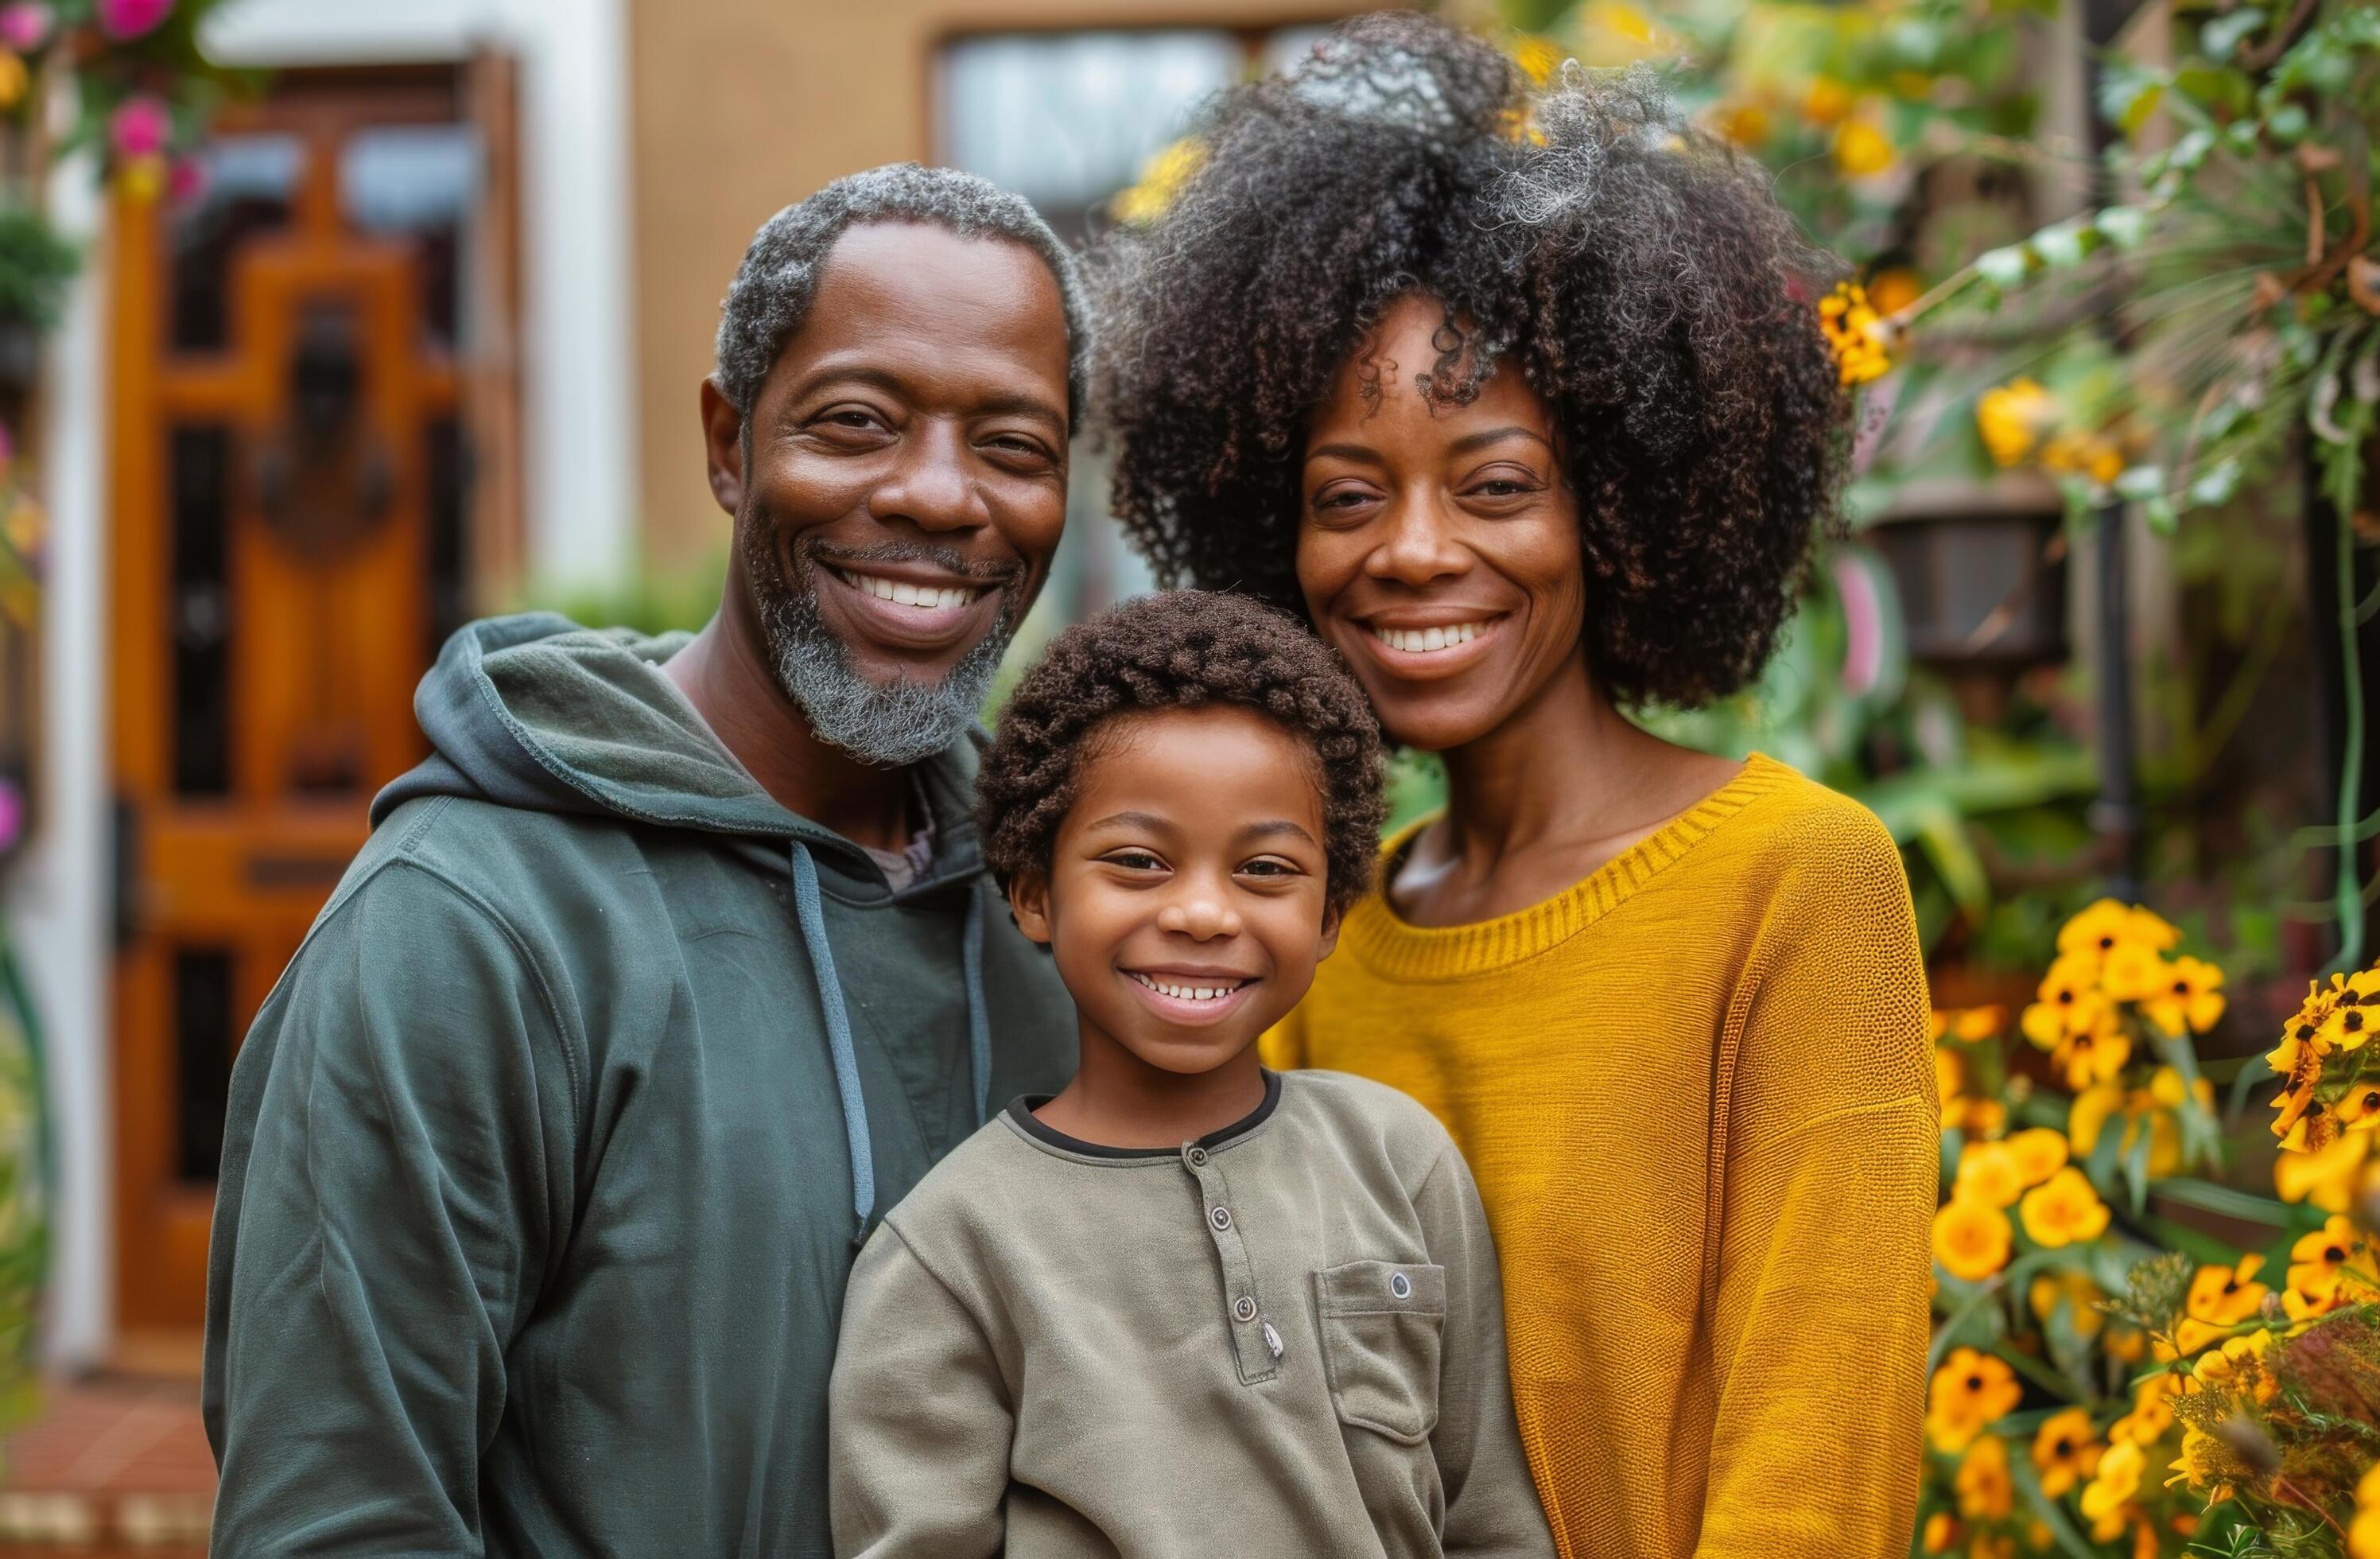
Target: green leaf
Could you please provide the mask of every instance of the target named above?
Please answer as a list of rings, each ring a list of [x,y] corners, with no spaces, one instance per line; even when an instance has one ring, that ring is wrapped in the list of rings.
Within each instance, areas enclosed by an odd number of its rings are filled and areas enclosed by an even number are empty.
[[[2200,47],[2208,58],[2218,61],[2228,60],[2242,40],[2264,27],[2269,18],[2262,8],[2244,6],[2208,21],[2200,30]]]
[[[2165,473],[2159,466],[2143,465],[2126,469],[2113,484],[2116,492],[2122,497],[2135,501],[2145,501],[2158,496],[2162,492],[2165,481]]]
[[[2070,268],[2079,264],[2091,250],[2095,233],[2083,219],[2070,219],[2042,229],[2032,238],[2030,248],[2045,267],[2055,270]]]
[[[2013,245],[1986,251],[1973,260],[1973,269],[1982,278],[1995,287],[2005,289],[2020,286],[2028,273],[2032,261],[2025,245]]]
[[[2159,1198],[2218,1215],[2286,1229],[2307,1222],[2298,1210],[2273,1198],[2257,1195],[2198,1177],[2178,1176],[2155,1180],[2152,1188]]]
[[[2146,235],[2148,220],[2146,213],[2135,207],[2113,206],[2102,210],[2096,214],[2095,226],[2110,245],[2120,250],[2131,250],[2138,248]]]
[[[2286,102],[2279,104],[2265,117],[2265,129],[2278,140],[2292,144],[2303,140],[2311,128],[2311,120],[2304,107],[2296,102]]]
[[[2130,1149],[2123,1153],[2120,1166],[2129,1195],[2131,1211],[2135,1219],[2142,1216],[2145,1210],[2148,1181],[2148,1163],[2154,1141],[2154,1133],[2145,1120],[2142,1123]]]

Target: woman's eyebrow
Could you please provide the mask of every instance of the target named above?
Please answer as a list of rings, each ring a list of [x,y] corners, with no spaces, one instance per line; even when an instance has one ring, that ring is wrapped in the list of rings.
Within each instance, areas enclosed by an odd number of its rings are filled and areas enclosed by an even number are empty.
[[[1330,444],[1317,446],[1307,451],[1305,458],[1310,461],[1320,457],[1333,457],[1377,466],[1384,466],[1387,462],[1381,454],[1366,446],[1349,444]]]
[[[1451,454],[1466,454],[1493,444],[1515,437],[1524,438],[1538,443],[1550,451],[1554,447],[1549,440],[1536,431],[1517,425],[1512,425],[1467,434],[1455,440],[1449,447]]]

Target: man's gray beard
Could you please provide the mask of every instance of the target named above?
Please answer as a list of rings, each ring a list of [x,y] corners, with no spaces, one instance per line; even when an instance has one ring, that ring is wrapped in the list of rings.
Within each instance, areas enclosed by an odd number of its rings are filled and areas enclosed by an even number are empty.
[[[994,627],[936,683],[916,682],[905,676],[879,686],[855,670],[848,647],[825,626],[818,603],[814,563],[802,559],[803,588],[793,588],[774,568],[752,580],[764,641],[778,685],[803,712],[819,738],[868,764],[901,768],[951,749],[978,715],[1014,628],[1014,615],[1006,600]]]

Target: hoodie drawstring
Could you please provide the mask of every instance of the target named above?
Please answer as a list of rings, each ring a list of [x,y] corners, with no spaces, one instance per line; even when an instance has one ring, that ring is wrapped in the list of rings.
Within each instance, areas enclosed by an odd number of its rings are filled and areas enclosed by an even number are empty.
[[[814,980],[825,1020],[830,1051],[847,1137],[856,1224],[855,1244],[865,1237],[875,1201],[874,1165],[865,1102],[846,1008],[825,929],[816,868],[807,846],[796,840],[791,847],[795,914],[813,968]]]
[[[963,968],[969,1028],[971,1072],[975,1087],[975,1122],[979,1128],[988,1117],[990,1063],[990,1027],[982,983],[983,915],[983,895],[970,887],[963,935]]]
[[[817,870],[808,846],[797,839],[791,847],[795,915],[812,967],[815,986],[824,1017],[832,1062],[847,1138],[856,1223],[855,1245],[865,1239],[875,1204],[875,1176],[867,1110],[846,1006],[824,923]],[[967,1011],[976,1123],[979,1127],[988,1117],[990,1063],[990,1027],[982,980],[983,910],[980,893],[970,891],[963,932],[962,961]]]

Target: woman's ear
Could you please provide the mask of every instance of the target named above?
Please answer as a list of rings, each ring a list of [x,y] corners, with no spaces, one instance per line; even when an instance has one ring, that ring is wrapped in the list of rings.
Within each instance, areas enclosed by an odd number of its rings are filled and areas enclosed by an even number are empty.
[[[1018,928],[1027,939],[1046,946],[1051,942],[1048,904],[1048,883],[1045,873],[1019,874],[1011,880],[1008,890],[1012,914]]]

